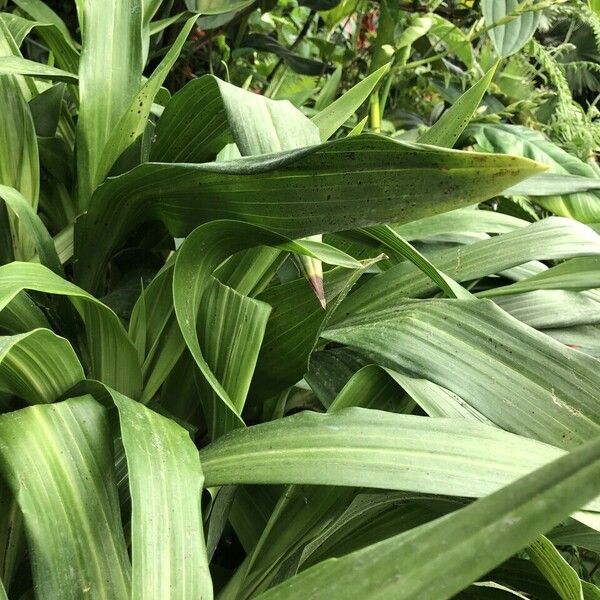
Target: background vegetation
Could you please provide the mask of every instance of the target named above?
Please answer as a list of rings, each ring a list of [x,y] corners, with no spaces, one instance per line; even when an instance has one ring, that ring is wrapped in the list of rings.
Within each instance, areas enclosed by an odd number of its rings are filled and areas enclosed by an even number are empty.
[[[16,0],[0,4],[0,598],[363,599],[523,598],[579,600],[600,599],[600,172],[596,160],[600,137],[600,2],[573,0],[390,1],[350,0],[77,0],[72,2]]]

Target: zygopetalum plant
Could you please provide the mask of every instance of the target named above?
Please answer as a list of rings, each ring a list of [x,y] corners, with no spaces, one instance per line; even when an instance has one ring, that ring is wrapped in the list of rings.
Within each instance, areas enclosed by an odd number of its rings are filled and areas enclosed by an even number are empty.
[[[541,598],[597,598],[599,591],[568,564],[566,548],[586,560],[600,550],[600,432],[598,345],[600,236],[592,228],[569,218],[526,219],[474,206],[495,196],[535,196],[547,206],[593,206],[598,179],[583,170],[541,174],[545,167],[525,157],[450,149],[465,129],[492,77],[492,70],[454,104],[417,144],[359,132],[329,141],[376,87],[385,65],[310,120],[289,104],[265,99],[208,76],[193,80],[171,98],[162,85],[197,17],[191,14],[159,66],[143,77],[157,0],[78,0],[81,43],[40,0],[16,0],[20,12],[0,17],[0,234],[0,476],[0,596],[15,598],[226,598],[498,598],[518,594]],[[19,49],[26,36],[34,36],[52,58],[46,64],[23,58]],[[465,134],[493,147],[495,130],[476,129]],[[322,271],[326,309],[313,290]],[[302,275],[309,267],[313,286]]]

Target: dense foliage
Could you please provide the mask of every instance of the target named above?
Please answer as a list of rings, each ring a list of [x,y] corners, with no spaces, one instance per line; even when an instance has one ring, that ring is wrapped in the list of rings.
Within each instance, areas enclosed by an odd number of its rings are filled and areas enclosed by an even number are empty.
[[[272,0],[78,0],[74,3],[16,0],[0,3],[0,295],[0,598],[286,599],[600,598],[600,178],[595,156],[600,144],[600,2],[511,0],[466,1]]]

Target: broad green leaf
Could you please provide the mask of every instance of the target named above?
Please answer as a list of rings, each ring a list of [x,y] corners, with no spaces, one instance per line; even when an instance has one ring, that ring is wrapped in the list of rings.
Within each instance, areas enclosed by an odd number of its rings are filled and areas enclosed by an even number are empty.
[[[553,260],[600,254],[600,236],[588,227],[575,221],[557,217],[552,217],[521,228],[459,248],[428,253],[428,260],[454,280],[459,282],[475,280],[535,260]],[[400,263],[368,281],[344,303],[344,311],[351,313],[385,309],[390,307],[403,298],[412,297],[421,297],[434,293],[436,288],[429,278],[412,264]]]
[[[68,29],[61,17],[44,2],[41,0],[14,0],[15,4],[36,21],[41,23],[53,25],[70,44],[70,45],[75,46]]]
[[[464,63],[467,68],[472,68],[474,60],[473,49],[471,42],[465,33],[459,27],[437,14],[433,13],[429,15],[433,22],[429,32],[431,34],[437,38],[438,43],[442,43],[447,48],[450,53],[455,55]]]
[[[392,221],[407,222],[415,218],[447,211],[488,198],[510,185],[538,171],[539,165],[519,158],[461,152],[403,143],[374,135],[363,135],[263,157],[244,158],[224,163],[195,165],[147,163],[107,182],[97,190],[87,214],[75,224],[75,250],[79,258],[75,266],[78,281],[86,289],[97,289],[106,263],[114,249],[144,220],[160,219],[175,238],[187,235],[195,226],[208,220],[233,218],[263,225],[292,238]]]
[[[567,175],[575,175],[597,179],[594,169],[581,160],[550,142],[541,133],[525,127],[506,124],[478,124],[469,126],[468,131],[475,139],[482,150],[488,152],[503,152],[527,157],[549,166],[550,174]],[[563,195],[559,185],[553,194],[548,185],[544,185],[537,188],[547,195],[541,198],[536,193],[536,202],[555,214],[574,218],[580,221],[593,223],[600,221],[600,213],[598,197],[594,192],[585,192]]]
[[[140,86],[143,66],[142,47],[142,0],[78,0],[78,9],[82,32],[82,50],[79,68],[80,107],[77,128],[77,166],[80,208],[87,208],[92,192],[101,183],[102,175],[98,170],[105,147],[114,129],[131,106],[132,101]]]
[[[228,306],[229,315],[219,315],[205,305],[201,312],[203,300],[209,303],[215,298],[205,298],[214,270],[229,257],[242,250],[263,244],[275,246],[353,268],[362,266],[340,251],[322,244],[306,241],[298,244],[277,233],[258,226],[230,221],[218,221],[203,225],[190,234],[178,252],[173,279],[173,295],[175,312],[187,346],[213,392],[202,398],[205,415],[211,435],[215,436],[242,424],[240,415],[250,383],[270,308],[263,302],[244,296],[225,286],[219,286],[211,292],[222,296],[233,295],[226,303],[224,296],[215,306]],[[229,316],[228,322],[223,324],[223,329],[217,329],[228,343],[220,347],[210,331],[213,319]],[[243,326],[237,324],[238,318]]]
[[[489,301],[425,300],[399,303],[381,311],[348,317],[324,332],[324,338],[360,349],[378,364],[417,377],[427,379],[451,391],[477,411],[501,428],[564,448],[572,448],[598,435],[600,426],[595,399],[599,380],[598,363],[595,359],[570,349],[514,319]]]
[[[39,264],[14,262],[0,268],[0,311],[5,307],[24,289],[62,296],[67,296],[85,323],[86,329],[87,346],[91,363],[91,375],[106,384],[134,397],[139,394],[141,385],[141,371],[138,363],[136,350],[118,318],[108,307],[86,292]]]
[[[401,399],[402,391],[386,371],[375,365],[368,365],[358,370],[345,384],[328,408],[329,413],[350,407],[359,407],[384,410],[391,412],[410,412],[413,406],[412,402]]]
[[[490,28],[488,33],[498,54],[503,58],[512,55],[525,45],[535,32],[539,22],[539,12],[535,10],[526,10],[519,12],[520,6],[532,5],[522,0],[482,0],[481,6],[486,26]]]
[[[35,248],[41,263],[59,275],[63,274],[63,269],[55,248],[54,243],[44,224],[34,209],[18,191],[8,186],[0,185],[0,199],[4,201],[10,208],[11,212],[16,216],[23,232],[27,233]]]
[[[189,83],[171,99],[159,121],[156,131],[156,140],[151,152],[151,159],[167,162],[203,162],[211,159],[233,137],[242,155],[246,156],[277,152],[317,144],[319,140],[318,131],[303,114],[287,101],[276,101],[244,90],[209,75],[206,75]]]
[[[12,75],[1,75],[0,80],[0,105],[3,109],[0,113],[0,137],[2,144],[0,151],[0,184],[15,188],[24,198],[36,212],[39,196],[39,157],[34,125],[30,110],[22,91],[28,89],[20,77]],[[7,233],[12,232],[12,250],[17,260],[29,260],[32,256],[34,249],[24,225],[15,215],[10,216],[3,211],[3,217],[0,223],[0,229]],[[0,29],[0,53],[10,46],[9,33]]]
[[[563,600],[583,600],[584,598],[581,582],[575,570],[570,566],[548,538],[544,536],[540,536],[532,544],[527,547],[527,553],[533,562],[554,588]]]
[[[331,137],[356,111],[370,95],[382,78],[389,70],[389,65],[385,65],[372,73],[318,113],[310,120],[318,127],[321,141],[325,141]]]
[[[278,285],[272,286],[259,295],[258,299],[272,306],[273,310],[267,325],[263,344],[260,351],[254,375],[250,395],[265,399],[278,393],[300,380],[307,369],[309,357],[315,346],[324,320],[331,312],[331,304],[349,283],[352,274],[344,269],[332,269],[324,273],[324,286],[329,306],[325,312],[316,297],[302,278]],[[279,364],[278,369],[271,368],[274,363]]]
[[[0,337],[0,390],[14,394],[31,404],[54,402],[76,384],[86,378],[81,365],[70,343],[65,339],[46,329],[36,329],[30,332],[17,335]]]
[[[483,233],[504,233],[525,227],[530,224],[529,222],[503,213],[486,210],[475,210],[471,208],[465,208],[452,211],[431,217],[420,219],[401,225],[392,225],[392,228],[407,240],[423,240],[431,237],[462,232]]]
[[[187,432],[173,421],[113,391],[112,397],[118,409],[123,443],[126,455],[132,502],[132,599],[194,598],[208,600],[212,598],[212,582],[207,562],[200,506],[203,478],[197,451]]]
[[[443,600],[449,598],[531,542],[538,534],[548,529],[600,491],[600,441],[595,440],[510,485],[452,514],[337,559],[323,561],[258,597],[262,600],[288,600],[318,598],[382,599],[392,597],[400,600],[427,597]]]
[[[243,408],[271,309],[267,304],[242,295],[232,288],[215,281],[203,294],[200,310],[200,319],[206,323],[200,326],[199,346],[203,349],[207,363],[240,414]],[[219,409],[221,401],[210,382],[203,377],[201,385],[201,396],[203,403],[205,417],[212,437],[217,437],[232,427],[222,417],[223,411]]]
[[[228,116],[217,79],[206,75],[188,83],[171,98],[159,120],[155,132],[156,139],[151,148],[150,159],[154,161],[199,163],[213,160],[216,155],[231,139]]]
[[[562,290],[538,290],[510,296],[500,296],[494,300],[496,304],[522,322],[539,329],[579,326],[600,323],[600,291],[594,290],[583,292],[573,292]]]
[[[69,72],[34,61],[15,56],[2,56],[0,59],[0,74],[7,75],[21,75],[30,76],[40,79],[47,79],[57,81],[63,81],[69,83],[74,83],[78,80],[77,76]]]
[[[66,36],[63,30],[64,24],[54,12],[55,19],[40,15],[40,18],[32,21],[2,12],[6,24],[14,38],[17,46],[21,46],[25,38],[34,30],[38,33],[52,54],[57,64],[75,78],[78,71],[79,61],[78,47],[67,32]],[[78,96],[76,88],[72,85],[71,90],[76,100]],[[37,11],[27,11],[34,18]],[[38,3],[43,5],[52,12],[42,1]],[[19,4],[25,4],[24,0],[19,0]],[[58,23],[62,23],[62,28]],[[27,0],[27,4],[31,3]]]
[[[41,137],[51,137],[55,136],[59,125],[61,113],[66,86],[63,84],[56,84],[41,93],[30,101],[29,105],[34,123],[36,134]]]
[[[600,256],[590,256],[571,259],[533,276],[510,285],[490,289],[479,293],[478,297],[491,297],[515,294],[537,290],[559,289],[577,291],[587,290],[593,288],[600,288]]]
[[[591,177],[572,175],[561,175],[557,173],[544,173],[533,177],[504,191],[503,195],[548,196],[552,196],[577,193],[592,191],[600,189],[600,179],[595,179]]]
[[[472,497],[488,494],[560,456],[559,449],[508,433],[491,426],[457,419],[442,419],[394,414],[371,409],[349,408],[325,415],[305,412],[278,420],[237,430],[225,435],[201,450],[200,455],[207,486],[264,483],[290,483],[318,485],[357,486]]]
[[[476,83],[456,100],[453,104],[432,127],[419,138],[420,143],[452,148],[472,118],[491,82],[497,67],[494,66]]]
[[[24,333],[36,328],[51,328],[50,324],[47,318],[39,307],[33,301],[28,294],[24,292],[20,292],[0,310],[0,325],[5,333],[10,334]]]
[[[130,567],[120,517],[112,454],[112,442],[105,410],[89,396],[85,396],[50,405],[37,405],[0,416],[0,460],[2,471],[23,513],[37,594],[43,598],[79,599],[84,595],[90,598],[129,598],[130,582]]]
[[[145,83],[132,99],[128,108],[122,115],[109,135],[100,158],[96,174],[98,182],[102,180],[109,174],[111,168],[120,155],[140,137],[144,134],[154,99],[170,70],[177,59],[193,25],[198,17],[192,16],[184,25],[163,59]]]

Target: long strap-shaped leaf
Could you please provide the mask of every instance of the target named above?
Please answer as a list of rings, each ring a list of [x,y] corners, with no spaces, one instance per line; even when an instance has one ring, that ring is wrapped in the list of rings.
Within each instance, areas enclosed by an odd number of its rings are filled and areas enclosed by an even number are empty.
[[[597,406],[597,391],[600,384],[598,361],[586,355],[572,350],[519,322],[489,301],[427,300],[404,302],[381,311],[349,318],[324,333],[323,337],[363,350],[378,363],[396,370],[427,379],[452,391],[499,427],[565,448],[572,448],[598,435],[600,428]]]
[[[600,256],[578,257],[569,260],[519,282],[506,286],[499,287],[480,293],[478,297],[492,297],[522,293],[542,289],[558,289],[578,291],[600,288]]]
[[[13,188],[4,185],[0,185],[0,198],[7,204],[18,219],[24,232],[28,234],[35,247],[41,263],[59,275],[63,275],[63,269],[52,239],[41,219],[35,210],[19,192]]]
[[[132,504],[132,598],[138,600],[186,599],[210,600],[212,596],[212,583],[207,561],[200,505],[203,477],[197,450],[187,432],[173,421],[115,392],[110,392],[118,409],[123,443],[127,460]]]
[[[76,0],[82,32],[82,50],[79,69],[80,107],[78,122],[77,163],[78,181],[81,207],[85,208],[93,191],[100,181],[98,169],[103,151],[111,133],[130,106],[132,101],[140,86],[143,67],[142,58],[142,0]]]
[[[350,408],[329,414],[305,413],[231,432],[199,451],[207,486],[264,483],[286,483],[359,486],[473,497],[488,494],[563,454],[559,449],[508,433],[487,425],[456,419],[438,419],[389,413],[372,409]]]
[[[86,289],[97,289],[105,265],[111,254],[141,220],[161,219],[175,238],[185,236],[196,226],[208,220],[231,218],[260,224],[293,238],[391,221],[404,222],[427,215],[446,211],[491,197],[511,185],[538,171],[539,166],[525,159],[495,155],[476,154],[409,144],[374,135],[365,135],[263,157],[247,158],[227,162],[195,165],[146,163],[117,178],[108,181],[97,190],[88,213],[76,224],[75,245],[78,261],[75,266],[79,282]]]
[[[497,64],[493,66],[485,75],[468,90],[457,99],[454,103],[430,129],[419,138],[419,143],[430,144],[445,147],[453,147],[473,116],[490,84],[495,73]]]
[[[30,332],[13,336],[0,337],[0,389],[18,396],[31,404],[54,402],[76,384],[85,378],[84,372],[72,347],[67,340],[46,329],[36,329]]]
[[[342,252],[324,244],[307,241],[300,243],[293,242],[284,236],[259,226],[229,221],[216,221],[199,227],[186,239],[177,256],[173,278],[173,297],[175,312],[186,343],[199,368],[214,392],[206,395],[202,400],[209,423],[209,431],[214,434],[222,433],[242,424],[240,414],[256,361],[269,308],[265,303],[231,292],[239,297],[234,307],[242,315],[252,316],[257,321],[248,324],[245,330],[248,334],[253,333],[253,338],[241,339],[231,348],[222,347],[224,367],[218,375],[232,374],[223,381],[229,384],[227,390],[207,361],[197,331],[198,314],[202,318],[207,312],[200,312],[201,305],[215,269],[236,252],[259,245],[268,245],[315,257],[326,262],[356,268],[362,265]],[[199,329],[209,331],[210,323],[201,323]],[[227,289],[215,293],[228,294]]]
[[[600,254],[600,236],[590,228],[573,220],[556,217],[551,217],[522,228],[455,249],[445,250],[428,255],[429,261],[450,277],[459,282],[481,278],[533,260],[550,260]],[[428,276],[412,264],[406,263],[394,266],[365,284],[344,303],[344,311],[352,313],[367,311],[371,312],[385,309],[408,297],[421,297],[435,292],[436,288]]]
[[[126,394],[137,397],[141,390],[141,371],[138,361],[136,350],[116,314],[105,305],[86,292],[39,264],[14,262],[0,268],[0,311],[5,307],[23,290],[32,290],[52,294],[67,296],[85,323],[88,348],[90,355],[92,376]]]
[[[0,460],[2,470],[23,513],[32,559],[33,574],[38,595],[49,600],[67,599],[78,600],[82,597],[109,599],[130,597],[130,567],[120,519],[112,455],[112,442],[104,409],[89,396],[49,405],[38,405],[0,416]]]
[[[600,440],[595,440],[487,497],[455,513],[340,558],[322,562],[260,596],[260,600],[308,600],[317,598],[375,600],[393,598],[404,600],[427,597],[442,600],[449,598],[531,542],[537,536],[551,527],[600,492]]]

